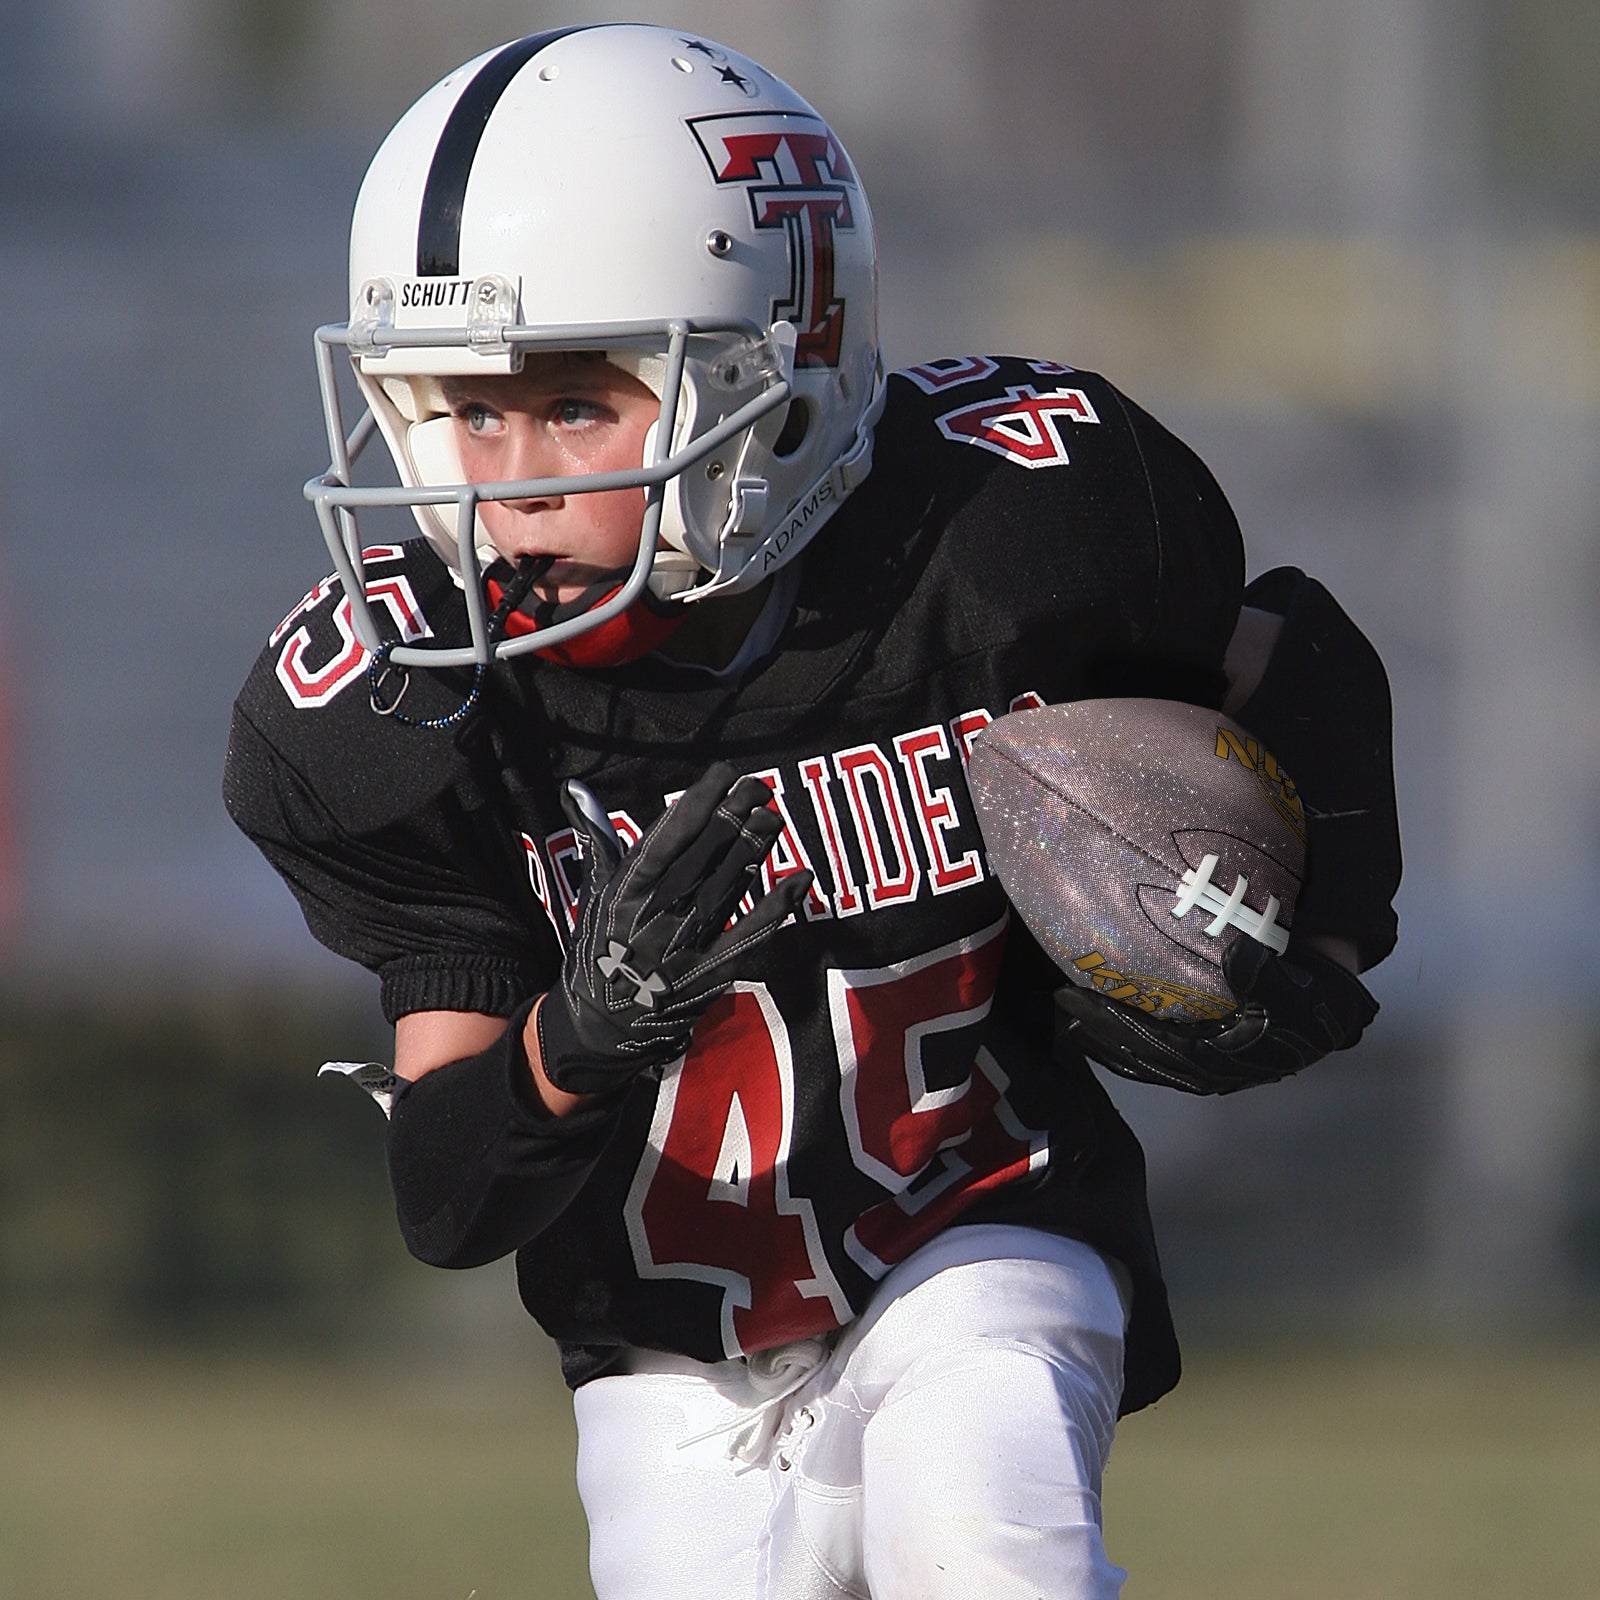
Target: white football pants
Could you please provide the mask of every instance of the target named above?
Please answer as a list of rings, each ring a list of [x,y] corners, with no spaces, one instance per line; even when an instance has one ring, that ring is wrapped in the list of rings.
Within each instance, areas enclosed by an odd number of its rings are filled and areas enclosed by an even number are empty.
[[[1105,1259],[1079,1242],[1020,1227],[983,1225],[951,1228],[886,1275],[862,1316],[829,1346],[812,1340],[745,1361],[705,1364],[641,1351],[628,1373],[591,1380],[574,1396],[579,1432],[578,1485],[590,1526],[592,1580],[601,1600],[1115,1600],[1126,1574],[1109,1562],[1102,1543],[1100,1487],[1122,1387],[1125,1294]]]

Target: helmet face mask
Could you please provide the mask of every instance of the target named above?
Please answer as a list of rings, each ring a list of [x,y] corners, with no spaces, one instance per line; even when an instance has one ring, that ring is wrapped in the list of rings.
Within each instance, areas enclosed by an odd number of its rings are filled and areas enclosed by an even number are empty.
[[[611,25],[530,36],[471,61],[423,95],[384,141],[361,188],[351,233],[351,320],[318,330],[317,347],[332,463],[308,488],[368,649],[381,643],[363,594],[358,517],[364,506],[405,505],[465,589],[473,646],[449,651],[415,640],[393,650],[396,662],[480,662],[555,645],[618,617],[646,591],[676,606],[751,587],[797,553],[866,472],[883,386],[876,331],[876,256],[870,212],[845,152],[821,118],[789,88],[741,56],[661,28]],[[518,372],[528,351],[598,351],[662,399],[637,469],[518,483],[465,483],[440,378]],[[619,590],[581,615],[508,638],[490,638],[481,574],[496,557],[476,510],[486,500],[587,493],[637,487],[643,508],[640,555]],[[352,488],[351,463],[375,433],[385,441],[401,482],[396,489]],[[336,369],[349,360],[369,415],[346,429]]]

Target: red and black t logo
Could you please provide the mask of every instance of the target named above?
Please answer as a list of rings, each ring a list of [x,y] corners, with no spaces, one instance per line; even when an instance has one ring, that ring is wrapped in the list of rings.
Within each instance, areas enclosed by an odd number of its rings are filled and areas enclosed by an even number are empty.
[[[834,247],[836,231],[854,232],[856,220],[852,197],[858,190],[855,174],[838,140],[819,118],[797,113],[749,112],[688,119],[717,183],[745,185],[755,228],[785,230],[790,267],[789,295],[772,303],[771,319],[792,321],[798,331],[796,365],[833,367],[839,364],[847,302],[835,292]]]

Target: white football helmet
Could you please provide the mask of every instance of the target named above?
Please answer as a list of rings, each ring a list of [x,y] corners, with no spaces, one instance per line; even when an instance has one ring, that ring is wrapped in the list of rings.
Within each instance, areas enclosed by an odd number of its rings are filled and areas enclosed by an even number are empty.
[[[871,214],[850,160],[824,120],[795,92],[752,61],[693,35],[642,25],[601,25],[537,33],[472,59],[423,95],[383,142],[361,186],[351,230],[349,322],[317,330],[317,351],[332,464],[307,485],[368,651],[383,640],[365,596],[358,514],[364,505],[405,504],[465,588],[473,646],[446,650],[417,639],[390,650],[398,664],[462,665],[549,647],[622,616],[649,590],[657,606],[749,588],[798,553],[866,473],[884,386],[877,331],[876,245]],[[656,391],[663,405],[637,470],[513,483],[465,484],[439,381],[444,375],[515,372],[529,348],[598,350]],[[479,501],[637,487],[646,506],[640,556],[616,589],[581,613],[492,638],[483,573],[497,558],[476,514]],[[377,429],[401,478],[398,488],[352,487],[352,462]],[[368,411],[352,431],[343,422],[335,365],[346,350]]]

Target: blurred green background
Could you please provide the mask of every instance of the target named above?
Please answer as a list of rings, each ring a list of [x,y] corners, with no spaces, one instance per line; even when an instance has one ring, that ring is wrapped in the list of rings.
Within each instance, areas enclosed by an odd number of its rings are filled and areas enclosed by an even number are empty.
[[[566,1393],[544,1341],[517,1311],[509,1264],[457,1277],[427,1273],[406,1258],[389,1213],[377,1109],[354,1087],[313,1077],[325,1045],[383,1046],[363,1008],[267,992],[194,1002],[125,997],[94,1010],[11,992],[0,1028],[0,1208],[0,1595],[39,1600],[275,1600],[287,1593],[340,1600],[586,1597],[584,1529],[572,1481],[575,1441]],[[1311,1600],[1587,1599],[1600,1566],[1600,1346],[1581,1304],[1490,1326],[1427,1315],[1413,1294],[1365,1292],[1362,1306],[1332,1307],[1316,1268],[1342,1231],[1377,1238],[1404,1205],[1269,1163],[1235,1199],[1156,1188],[1187,1347],[1187,1375],[1175,1394],[1122,1424],[1105,1489],[1111,1555],[1130,1569],[1129,1598]],[[1332,1138],[1336,1159],[1359,1162],[1363,1183],[1404,1189],[1400,1160],[1386,1179],[1358,1142],[1358,1126]],[[1341,1271],[1363,1282],[1375,1265],[1365,1258]]]
[[[49,1600],[112,1595],[137,1600],[279,1600],[285,1595],[426,1600],[588,1596],[582,1523],[573,1488],[571,1419],[554,1387],[504,1366],[416,1365],[395,1354],[332,1359],[258,1352],[181,1361],[120,1357],[87,1365],[34,1360],[0,1374],[0,1496],[5,1507],[6,1593]],[[1591,1510],[1600,1469],[1597,1357],[1589,1350],[1282,1349],[1201,1352],[1179,1394],[1122,1425],[1105,1485],[1109,1552],[1129,1569],[1128,1600],[1508,1600],[1533,1594],[1560,1600],[1592,1597],[1600,1539]]]
[[[1291,561],[1323,577],[1382,648],[1392,673],[1407,866],[1400,950],[1370,978],[1385,1014],[1362,1048],[1290,1083],[1217,1104],[1114,1084],[1150,1155],[1152,1199],[1188,1360],[1180,1390],[1121,1429],[1107,1486],[1107,1537],[1135,1598],[1592,1596],[1600,1566],[1600,1305],[1600,166],[1600,7],[1577,0],[847,0],[645,0],[630,15],[716,36],[790,77],[835,123],[874,200],[885,267],[883,334],[890,363],[1002,348],[1100,368],[1201,450],[1239,509],[1254,571]],[[217,794],[229,702],[268,629],[325,570],[300,485],[324,459],[309,332],[342,314],[344,229],[359,176],[383,131],[420,90],[469,54],[532,29],[606,16],[581,0],[57,0],[0,0],[0,881],[0,1599],[585,1596],[567,1396],[503,1269],[444,1276],[409,1262],[390,1219],[377,1112],[355,1089],[314,1077],[321,1061],[386,1056],[372,985],[312,946],[286,893],[226,823]]]

